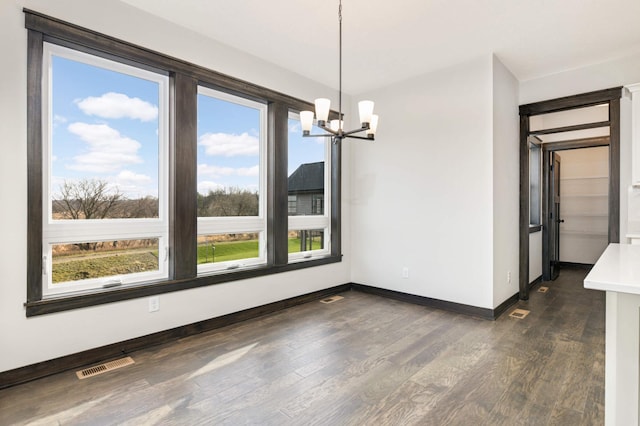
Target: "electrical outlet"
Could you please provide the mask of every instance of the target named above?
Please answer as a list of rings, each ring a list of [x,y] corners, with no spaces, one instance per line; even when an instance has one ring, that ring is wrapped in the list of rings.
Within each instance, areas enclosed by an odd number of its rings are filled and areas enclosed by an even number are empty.
[[[409,268],[407,267],[403,267],[402,270],[402,278],[407,279],[409,278]]]
[[[508,284],[511,284],[511,271],[508,271],[507,274],[507,278]]]
[[[148,299],[148,308],[149,312],[155,312],[159,310],[159,296],[153,296]]]

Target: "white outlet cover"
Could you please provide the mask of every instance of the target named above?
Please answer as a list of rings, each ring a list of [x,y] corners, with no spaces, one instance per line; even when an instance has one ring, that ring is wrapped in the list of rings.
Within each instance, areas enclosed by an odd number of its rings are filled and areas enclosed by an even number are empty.
[[[153,296],[149,298],[148,303],[149,312],[155,312],[159,310],[159,296]]]
[[[402,270],[402,278],[409,278],[409,268],[407,267],[403,267]]]

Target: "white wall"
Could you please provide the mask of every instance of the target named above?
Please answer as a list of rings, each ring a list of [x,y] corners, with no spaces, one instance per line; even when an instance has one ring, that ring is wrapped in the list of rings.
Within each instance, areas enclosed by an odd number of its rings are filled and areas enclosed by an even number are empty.
[[[345,255],[343,262],[315,268],[161,295],[159,312],[147,313],[147,299],[138,299],[30,318],[26,319],[23,304],[26,298],[27,173],[26,152],[26,73],[27,39],[22,6],[83,26],[301,98],[311,100],[321,95],[328,96],[335,91],[278,67],[219,44],[118,2],[88,2],[80,0],[17,0],[0,2],[0,49],[3,55],[3,73],[0,82],[0,115],[2,119],[2,154],[0,158],[0,195],[4,208],[0,209],[0,229],[5,243],[0,246],[0,269],[3,275],[0,284],[0,371],[7,370],[206,319],[349,282],[349,207],[347,201],[343,210],[343,251]],[[343,173],[345,199],[349,197],[349,167]],[[348,164],[349,158],[347,150],[344,161]]]
[[[352,281],[402,292],[486,308],[493,308],[493,209],[492,56],[487,55],[456,66],[415,78],[363,95],[376,101],[376,110],[381,118],[376,142],[352,144],[352,219],[351,228],[352,254]],[[403,279],[401,273],[403,267],[409,267],[409,279]]]
[[[493,60],[493,225],[493,306],[495,307],[519,291],[519,285],[519,125],[518,102],[518,81],[504,65],[494,55]]]
[[[634,55],[554,74],[541,78],[520,82],[520,104],[525,104],[604,89],[640,82],[640,51]]]

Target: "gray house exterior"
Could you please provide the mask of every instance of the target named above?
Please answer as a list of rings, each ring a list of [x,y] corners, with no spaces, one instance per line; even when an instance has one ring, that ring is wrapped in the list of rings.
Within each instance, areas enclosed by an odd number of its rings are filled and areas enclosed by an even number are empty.
[[[288,177],[288,213],[290,216],[301,215],[319,215],[324,214],[324,170],[325,172],[324,162],[309,163],[302,164]]]
[[[325,181],[324,176],[325,170],[325,166],[324,162],[309,163],[302,164],[288,177],[288,212],[289,216],[310,215],[320,215],[324,214],[324,187]],[[324,247],[324,232],[321,230],[301,230],[297,232],[297,236],[300,240],[300,251],[309,251],[319,247]]]

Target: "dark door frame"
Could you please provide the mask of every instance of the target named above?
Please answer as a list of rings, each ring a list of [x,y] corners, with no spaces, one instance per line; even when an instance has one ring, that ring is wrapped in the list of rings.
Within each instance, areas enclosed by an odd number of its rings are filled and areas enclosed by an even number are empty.
[[[622,86],[608,89],[523,105],[519,106],[520,122],[520,166],[519,233],[519,299],[528,301],[529,295],[529,227],[530,223],[529,200],[529,137],[533,135],[557,133],[600,127],[609,126],[609,208],[608,239],[610,243],[619,242],[620,204],[620,100],[622,93]],[[600,104],[608,104],[609,112],[609,120],[604,122],[590,123],[580,125],[534,131],[530,131],[530,117],[532,116],[592,106]],[[543,223],[543,233],[545,228]]]
[[[576,149],[610,146],[610,136],[598,137],[548,143],[542,145],[542,157],[543,161],[542,170],[543,180],[541,184],[542,203],[541,222],[543,234],[542,241],[542,260],[543,264],[542,271],[542,281],[548,281],[552,279],[550,267],[551,247],[551,241],[554,237],[551,231],[550,215],[551,207],[549,203],[549,182],[551,157],[554,152]]]

